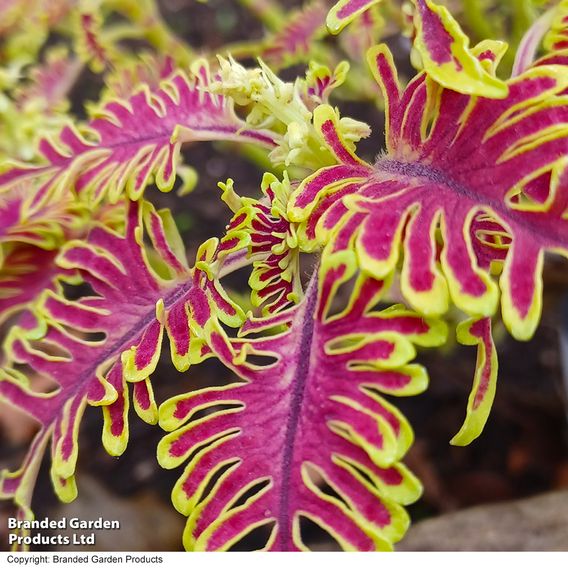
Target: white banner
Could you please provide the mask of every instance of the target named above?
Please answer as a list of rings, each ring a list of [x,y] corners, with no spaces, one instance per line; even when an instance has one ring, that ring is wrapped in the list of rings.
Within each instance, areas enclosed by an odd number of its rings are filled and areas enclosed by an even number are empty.
[[[93,553],[63,552],[49,553],[27,552],[25,553],[0,553],[0,568],[10,567],[31,566],[55,568],[59,566],[101,567],[132,566],[142,567],[175,566],[213,568],[224,566],[250,568],[290,568],[290,563],[294,562],[294,568],[312,568],[319,565],[328,568],[347,566],[351,568],[417,568],[415,566],[434,565],[438,568],[479,568],[480,564],[490,566],[509,562],[520,567],[538,562],[546,564],[546,568],[566,568],[568,564],[568,553],[466,553],[411,552],[389,553],[328,553],[324,552],[306,553],[201,553],[167,552],[163,553],[115,552],[111,553],[101,552]]]

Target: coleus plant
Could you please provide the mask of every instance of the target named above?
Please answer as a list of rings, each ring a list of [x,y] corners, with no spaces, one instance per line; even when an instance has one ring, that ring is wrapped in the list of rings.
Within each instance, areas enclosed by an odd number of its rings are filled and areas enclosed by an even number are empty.
[[[171,494],[175,508],[188,518],[183,540],[187,550],[229,550],[253,532],[263,550],[306,550],[305,521],[317,524],[344,550],[391,550],[410,524],[404,507],[420,497],[421,484],[402,462],[414,438],[410,424],[387,397],[417,395],[428,387],[427,371],[414,361],[417,348],[438,348],[447,341],[452,307],[465,314],[456,330],[459,342],[477,347],[477,366],[464,424],[451,443],[468,444],[482,433],[496,392],[497,359],[491,321],[501,318],[515,339],[529,340],[540,322],[545,253],[568,253],[568,115],[567,2],[553,4],[525,33],[509,79],[498,70],[508,45],[489,37],[474,46],[448,8],[431,0],[416,0],[403,7],[392,1],[312,3],[286,20],[282,7],[269,1],[248,4],[271,31],[261,46],[237,45],[214,58],[200,58],[165,26],[152,2],[104,1],[62,5],[54,22],[71,16],[76,25],[70,48],[56,53],[57,73],[32,65],[25,89],[7,71],[26,64],[7,50],[5,94],[16,113],[43,96],[49,99],[34,116],[43,131],[29,160],[30,139],[17,148],[3,143],[6,160],[0,171],[0,318],[3,332],[0,377],[0,400],[31,415],[40,426],[20,468],[0,475],[0,496],[14,500],[22,519],[31,519],[34,484],[49,446],[53,487],[62,501],[75,499],[80,422],[87,405],[103,408],[103,447],[117,457],[127,448],[130,403],[140,418],[167,431],[156,452],[163,468],[186,466]],[[181,195],[192,189],[196,177],[184,162],[183,146],[213,140],[269,166],[256,197],[239,197],[232,180],[221,183],[221,198],[231,211],[225,233],[201,243],[184,243],[170,210],[155,208],[156,189],[168,193],[184,177]],[[357,156],[357,143],[371,134],[369,125],[342,115],[329,101],[349,83],[348,63],[336,61],[337,51],[313,49],[326,32],[324,22],[331,33],[348,34],[342,49],[350,55],[368,45],[366,60],[385,109],[385,145],[377,143],[374,161]],[[107,82],[99,103],[87,105],[87,120],[72,119],[64,103],[84,63]],[[409,31],[417,73],[406,85],[400,81],[390,48],[379,40],[389,17]],[[182,374],[179,395],[158,404],[154,395],[155,370],[167,335],[171,364]],[[214,358],[236,376],[230,384],[196,388],[190,367]],[[311,60],[304,76],[285,82],[274,72],[312,53],[324,60]],[[227,275],[249,268],[249,302],[227,284]],[[130,20],[131,29],[105,27],[107,14],[115,11]],[[152,48],[141,56],[122,42],[126,37],[144,38]],[[257,67],[244,67],[237,59],[253,54],[263,55]],[[186,249],[198,250],[193,263],[188,263]],[[53,387],[37,390],[38,376]]]

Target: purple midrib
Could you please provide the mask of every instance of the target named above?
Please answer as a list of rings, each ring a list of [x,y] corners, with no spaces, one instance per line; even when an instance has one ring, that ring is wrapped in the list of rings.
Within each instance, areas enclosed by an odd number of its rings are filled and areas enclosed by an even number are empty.
[[[568,248],[568,239],[564,233],[566,224],[561,227],[553,227],[551,223],[539,223],[531,222],[528,212],[517,211],[506,206],[504,202],[481,193],[449,176],[443,171],[418,162],[405,162],[388,158],[380,158],[374,166],[377,170],[405,178],[413,178],[444,187],[454,192],[455,194],[469,200],[482,208],[496,213],[502,221],[510,220],[515,225],[521,228],[534,237],[538,237],[540,242],[558,244]],[[536,212],[536,220],[541,220]]]
[[[374,165],[378,170],[393,174],[405,178],[415,178],[422,179],[440,186],[446,187],[454,192],[480,204],[486,204],[494,208],[503,208],[503,204],[497,200],[492,200],[486,195],[481,196],[478,192],[448,176],[444,171],[419,162],[407,162],[386,158],[382,158]]]
[[[70,398],[78,395],[82,396],[87,389],[99,366],[119,354],[131,345],[133,340],[141,334],[147,326],[151,324],[156,319],[155,304],[152,308],[138,318],[137,323],[121,336],[114,339],[111,345],[107,346],[97,357],[93,365],[83,371],[77,379],[73,386],[67,388],[62,405]],[[172,291],[162,297],[166,308],[170,307],[192,288],[193,284],[193,280],[189,279],[175,287]],[[54,417],[50,416],[45,419],[46,424],[50,422]],[[58,407],[55,414],[60,413],[60,407]]]
[[[301,322],[303,326],[300,341],[300,347],[297,353],[297,359],[298,363],[292,381],[292,391],[284,442],[284,450],[281,465],[281,489],[277,519],[278,525],[278,538],[280,542],[279,551],[289,551],[294,549],[291,537],[292,531],[290,507],[290,496],[292,481],[292,473],[295,444],[305,397],[305,391],[309,376],[313,338],[315,325],[314,315],[316,310],[318,293],[317,280],[318,268],[316,268],[306,292],[305,307],[301,313]],[[295,325],[300,324],[295,318]]]

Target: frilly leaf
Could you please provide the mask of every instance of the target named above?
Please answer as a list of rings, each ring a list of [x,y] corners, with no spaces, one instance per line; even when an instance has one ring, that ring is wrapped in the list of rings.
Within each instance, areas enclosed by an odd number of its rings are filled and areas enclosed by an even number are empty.
[[[274,67],[286,67],[305,60],[311,51],[313,42],[321,38],[325,33],[325,20],[326,8],[325,3],[320,0],[312,0],[301,9],[291,13],[288,19],[283,22],[274,36],[267,40],[268,47],[262,52],[262,57]]]
[[[46,194],[37,190],[29,180],[25,180],[8,188],[0,188],[0,269],[2,265],[2,249],[9,245],[22,244],[32,245],[47,250],[53,250],[59,247],[71,234],[85,223],[86,206],[76,201],[72,193],[67,191],[54,194]]]
[[[29,112],[32,107],[38,107],[44,114],[51,115],[58,111],[65,110],[68,105],[67,96],[78,78],[82,68],[82,63],[74,57],[65,49],[59,47],[46,51],[45,61],[32,68],[28,73],[29,81],[16,90],[15,98],[20,109]]]
[[[58,279],[66,275],[66,271],[55,264],[56,252],[25,245],[14,249],[5,257],[5,264],[0,270],[0,324],[4,323],[13,314],[24,309],[30,303],[35,301],[45,289],[52,288]]]
[[[437,4],[431,0],[413,0],[415,7],[414,22],[416,29],[416,35],[414,45],[421,57],[425,72],[442,86],[464,94],[475,95],[491,98],[501,99],[507,97],[508,89],[506,83],[496,77],[485,69],[477,57],[472,54],[469,48],[469,39],[446,7]]]
[[[389,25],[393,19],[384,16],[381,2],[375,4],[365,11],[351,23],[347,29],[342,32],[339,38],[339,42],[346,53],[350,61],[359,61],[364,59],[366,52],[379,41],[387,35],[391,35]],[[371,81],[368,87],[359,81],[366,81],[366,77],[363,72],[357,81],[357,88],[369,90],[374,94],[374,86]]]
[[[39,148],[43,164],[38,166],[16,164],[0,175],[0,186],[10,185],[18,180],[32,178],[40,180],[46,193],[62,187],[75,189],[84,198],[98,203],[106,194],[114,203],[125,193],[133,200],[138,199],[152,178],[160,190],[168,191],[173,188],[180,148],[183,143],[207,140],[224,140],[256,143],[272,147],[272,136],[266,132],[248,128],[235,114],[231,104],[225,97],[205,92],[211,81],[207,64],[198,61],[191,76],[178,72],[153,93],[145,86],[128,99],[109,101],[94,112],[94,117],[82,132],[71,126],[66,126],[55,140],[42,139]]]
[[[86,405],[102,406],[104,415],[103,444],[112,455],[119,455],[124,451],[128,437],[127,417],[129,398],[127,382],[133,382],[134,406],[141,417],[150,422],[157,422],[157,411],[148,379],[157,364],[164,327],[170,338],[174,362],[181,368],[187,368],[189,356],[189,314],[183,307],[192,295],[196,273],[190,270],[172,245],[177,239],[165,213],[157,212],[147,203],[130,204],[124,233],[120,234],[102,226],[93,228],[86,240],[68,242],[57,259],[58,268],[80,276],[71,282],[91,286],[92,294],[70,301],[61,286],[46,290],[10,331],[5,343],[6,361],[0,376],[0,398],[32,416],[41,425],[21,469],[15,473],[3,472],[0,478],[0,495],[11,497],[23,508],[29,508],[38,467],[49,441],[52,455],[51,474],[55,489],[61,500],[70,501],[77,495],[74,475],[78,452],[78,430]],[[58,385],[49,392],[37,392],[34,388],[36,373]],[[143,243],[144,227],[153,247],[150,260]],[[17,365],[27,365],[28,372],[19,371]]]
[[[68,119],[65,113],[69,105],[68,96],[80,73],[82,66],[81,62],[69,54],[66,49],[57,46],[45,50],[43,61],[24,67],[22,61],[0,71],[3,94],[1,96],[2,129],[0,139],[0,160],[30,160],[35,154],[39,139],[59,132]]]
[[[451,444],[461,446],[467,445],[480,435],[487,421],[495,395],[498,370],[497,352],[492,338],[490,317],[479,320],[469,320],[461,323],[457,331],[458,341],[465,345],[477,345],[477,360],[474,381],[467,407],[467,415],[464,423],[458,433],[451,440]]]
[[[158,54],[151,52],[138,53],[136,58],[129,59],[121,64],[117,69],[112,69],[105,73],[104,78],[107,89],[102,99],[109,100],[115,98],[126,99],[135,94],[139,89],[141,84],[147,85],[151,92],[158,90],[161,83],[175,74],[176,67],[173,58],[166,54]]]
[[[100,10],[100,6],[89,9],[85,6],[80,7],[74,14],[74,18],[73,25],[75,38],[74,47],[79,58],[84,62],[96,73],[100,73],[104,71],[106,66],[111,66],[116,57],[114,46],[112,42],[109,42],[102,32],[103,17]]]
[[[567,198],[568,108],[564,94],[568,86],[568,66],[537,66],[508,82],[509,94],[503,101],[472,97],[442,88],[422,73],[403,90],[399,85],[390,53],[383,45],[369,52],[369,60],[387,103],[387,152],[371,165],[358,160],[351,146],[343,142],[331,107],[316,108],[315,117],[327,145],[339,159],[339,165],[322,169],[302,182],[290,201],[289,216],[294,222],[303,222],[302,236],[330,246],[332,251],[355,247],[361,269],[381,280],[394,270],[403,247],[401,286],[404,297],[419,312],[431,315],[445,313],[450,300],[466,313],[476,318],[493,316],[498,305],[500,287],[503,318],[510,331],[518,339],[530,339],[540,319],[542,283],[541,276],[544,251],[568,254]],[[492,231],[505,237],[486,247],[485,232],[471,232],[482,215],[499,228]],[[492,252],[496,263],[504,264],[498,287],[490,270]]]
[[[568,65],[568,4],[565,0],[561,0],[558,4],[547,11],[534,23],[525,35],[521,43],[515,62],[515,72],[523,71],[531,65],[537,66],[544,65]],[[533,64],[541,40],[545,54]]]
[[[286,174],[281,182],[273,174],[265,174],[260,188],[266,199],[237,198],[236,194],[232,195],[232,182],[222,185],[225,201],[235,203],[235,214],[228,227],[226,235],[221,241],[220,252],[226,253],[246,247],[254,267],[248,282],[252,290],[251,299],[254,306],[262,306],[264,313],[273,313],[299,301],[303,294],[300,280],[299,245],[295,225],[288,219],[286,210],[291,190],[290,182]]]
[[[553,19],[550,28],[543,41],[543,47],[549,52],[556,52],[568,49],[568,0],[561,0],[554,9],[553,14]]]
[[[315,106],[318,104],[328,103],[330,94],[336,88],[343,84],[347,76],[349,69],[349,65],[345,60],[338,64],[336,68],[332,71],[327,66],[321,65],[312,61],[306,74],[306,95],[311,104]]]
[[[343,253],[327,260],[310,284],[301,304],[266,318],[249,320],[244,324],[237,339],[230,339],[213,320],[204,330],[210,350],[242,379],[226,386],[204,388],[169,400],[160,407],[160,425],[170,432],[159,444],[158,455],[162,467],[173,468],[188,462],[172,494],[175,507],[188,518],[183,543],[188,550],[226,550],[258,526],[268,527],[270,533],[264,549],[286,551],[308,549],[300,531],[301,518],[308,518],[322,527],[346,550],[385,550],[402,537],[409,520],[402,506],[413,501],[420,495],[420,484],[400,462],[412,440],[411,428],[402,416],[380,393],[408,395],[423,391],[428,380],[424,369],[409,362],[415,354],[413,344],[438,345],[445,337],[445,327],[398,308],[380,312],[372,309],[380,297],[383,283],[360,276],[347,307],[340,314],[332,315],[329,308],[339,286],[354,276],[355,264],[352,254]]]
[[[326,25],[331,34],[337,34],[357,17],[374,5],[382,1],[380,0],[341,0],[332,7],[327,16]]]

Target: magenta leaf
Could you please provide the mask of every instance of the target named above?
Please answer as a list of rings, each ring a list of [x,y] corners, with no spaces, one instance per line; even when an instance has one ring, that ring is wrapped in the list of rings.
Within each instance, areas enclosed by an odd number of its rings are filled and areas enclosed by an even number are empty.
[[[0,269],[2,265],[3,248],[9,244],[25,243],[47,250],[52,250],[61,245],[66,237],[83,222],[81,215],[86,210],[85,206],[78,203],[71,192],[65,191],[49,195],[36,190],[30,180],[25,180],[10,187],[0,189]]]
[[[366,53],[372,46],[376,45],[387,32],[386,26],[387,22],[381,13],[380,4],[376,4],[365,11],[351,23],[347,29],[342,32],[339,38],[339,42],[351,61],[359,61],[364,57]],[[373,93],[375,88],[373,84]]]
[[[35,301],[45,289],[52,288],[58,279],[63,277],[67,272],[55,264],[55,258],[58,252],[40,249],[32,246],[20,246],[11,251],[5,259],[5,264],[0,270],[0,325],[13,314],[23,309],[31,302]],[[72,274],[68,273],[69,279]]]
[[[286,67],[304,60],[311,51],[312,43],[325,34],[325,18],[327,10],[324,2],[320,0],[313,0],[300,10],[293,12],[280,28],[268,42],[268,47],[262,52],[262,57],[274,67]]]
[[[74,25],[75,39],[74,46],[81,60],[87,62],[93,71],[97,73],[103,72],[107,66],[110,67],[116,56],[116,49],[112,42],[107,40],[104,35],[103,30],[103,18],[100,10],[89,9],[85,7],[80,7],[75,16],[75,27]]]
[[[380,0],[340,0],[334,4],[334,5],[327,15],[326,23],[329,31],[334,34],[338,34],[341,30],[356,18],[374,5],[382,1]]]
[[[62,286],[47,289],[11,329],[5,343],[7,362],[0,373],[0,398],[36,418],[40,428],[21,468],[15,473],[3,472],[0,478],[0,496],[14,498],[24,511],[29,509],[38,468],[47,445],[51,439],[51,476],[57,493],[63,501],[72,500],[76,494],[74,475],[78,452],[78,429],[86,405],[102,406],[104,416],[103,443],[109,454],[118,455],[124,451],[128,437],[129,382],[133,383],[132,391],[135,410],[145,421],[157,422],[157,412],[149,379],[159,359],[164,327],[170,339],[173,363],[180,369],[188,369],[190,353],[189,311],[185,305],[189,302],[199,306],[199,299],[192,296],[195,280],[202,272],[188,269],[172,219],[164,212],[157,212],[146,202],[129,205],[126,227],[121,234],[99,225],[92,229],[87,239],[68,242],[57,258],[58,269],[77,275],[71,283],[89,286],[92,291],[77,300],[67,299]],[[40,375],[58,386],[47,392],[34,391],[34,375]],[[144,231],[153,245],[149,250],[143,245]],[[41,262],[41,257],[35,256],[35,262]]]
[[[86,205],[78,202],[70,192],[64,191],[61,195],[55,194],[44,195],[42,200],[40,195],[34,193],[32,185],[27,182],[23,182],[2,193],[2,201],[0,205],[0,217],[2,229],[0,229],[0,323],[19,311],[25,310],[28,304],[33,304],[46,289],[60,289],[59,280],[72,281],[74,272],[63,268],[56,264],[56,257],[64,242],[86,237],[94,224],[101,223],[109,229],[122,230],[124,223],[124,203],[110,205],[106,204],[89,214]]]
[[[451,440],[452,445],[467,445],[480,435],[487,421],[495,395],[498,370],[497,354],[492,335],[491,318],[484,318],[480,320],[469,320],[461,323],[458,327],[457,333],[459,342],[465,345],[477,345],[477,360],[473,387],[471,391],[468,403],[466,419],[460,430]]]
[[[115,97],[124,99],[132,96],[139,90],[140,84],[144,84],[148,86],[152,92],[158,90],[160,83],[174,75],[176,67],[174,59],[170,56],[149,52],[139,54],[136,59],[125,63],[118,68],[105,74],[105,82],[108,88],[108,95],[110,98]]]
[[[30,81],[17,90],[15,96],[19,110],[25,110],[27,106],[39,105],[48,116],[66,109],[68,94],[78,78],[82,68],[82,63],[71,55],[64,49],[53,49],[47,52],[45,62],[33,67],[29,73]]]
[[[180,71],[154,92],[144,87],[128,99],[108,101],[94,113],[94,117],[81,132],[70,126],[64,127],[56,140],[41,140],[39,148],[43,164],[39,165],[15,165],[0,175],[0,186],[13,184],[16,180],[31,178],[41,180],[43,194],[62,187],[75,189],[79,194],[97,202],[106,195],[115,203],[124,192],[132,199],[138,199],[147,185],[153,180],[161,191],[168,191],[173,188],[180,148],[183,143],[211,140],[224,140],[255,143],[271,147],[273,143],[272,136],[267,132],[251,129],[235,115],[231,102],[222,96],[209,93],[205,90],[211,81],[207,64],[198,61],[190,78]]]
[[[438,83],[447,88],[467,94],[500,99],[507,96],[507,85],[492,73],[488,71],[472,51],[469,46],[469,39],[446,7],[438,4],[431,0],[412,0],[415,7],[414,16],[415,36],[414,45],[421,58],[425,71]]]
[[[290,182],[286,174],[281,182],[273,174],[265,174],[260,189],[266,198],[260,200],[249,198],[239,198],[232,191],[232,184],[221,184],[225,192],[224,200],[236,202],[234,215],[221,242],[220,250],[225,254],[246,247],[253,266],[249,282],[252,291],[251,300],[254,307],[261,307],[265,314],[279,311],[299,301],[303,294],[300,279],[300,268],[299,261],[300,251],[295,226],[289,221],[286,210],[291,192]]]
[[[516,55],[513,74],[518,74],[531,66],[546,65],[568,65],[568,3],[563,0],[542,15],[530,28],[523,37]],[[535,62],[534,61],[539,47],[541,43],[545,54]]]
[[[442,88],[422,72],[404,89],[400,88],[390,52],[382,45],[369,52],[369,63],[386,99],[386,151],[372,165],[359,160],[338,134],[337,116],[330,106],[322,106],[315,110],[315,122],[328,146],[338,158],[338,165],[322,169],[306,179],[293,195],[288,213],[291,220],[304,223],[304,239],[329,244],[334,251],[354,245],[361,269],[382,280],[395,270],[402,250],[401,288],[405,299],[423,314],[442,314],[447,310],[450,298],[461,309],[475,318],[493,316],[498,306],[500,288],[503,320],[515,338],[530,339],[540,319],[542,296],[542,266],[545,251],[568,254],[566,159],[568,151],[568,106],[563,95],[568,86],[568,68],[563,66],[538,66],[508,81],[508,96],[501,100],[473,97]],[[498,287],[489,269],[492,260],[503,267]],[[492,63],[496,55],[491,49],[476,50],[481,61]],[[496,231],[472,231],[476,223],[494,224]]]
[[[559,52],[568,50],[568,2],[565,0],[560,0],[552,11],[553,17],[550,28],[544,39],[544,48],[549,52]]]
[[[269,531],[264,549],[286,551],[307,549],[300,526],[303,519],[309,519],[329,533],[344,550],[385,550],[402,537],[409,520],[402,506],[417,499],[421,490],[417,479],[400,463],[413,438],[407,421],[382,395],[409,395],[424,391],[428,378],[423,368],[410,362],[416,352],[413,345],[438,346],[445,338],[445,326],[440,322],[431,322],[398,306],[381,312],[373,309],[382,294],[382,282],[359,276],[346,308],[337,315],[330,310],[338,288],[354,276],[356,262],[352,253],[344,252],[329,258],[313,279],[300,304],[270,317],[246,321],[237,339],[230,339],[213,320],[205,330],[209,349],[241,379],[229,385],[202,389],[170,399],[160,407],[160,425],[170,432],[159,444],[158,455],[162,467],[173,468],[188,462],[173,492],[174,504],[188,519],[183,540],[187,550],[227,550],[253,530],[263,526]]]
[[[311,61],[306,76],[306,86],[307,106],[311,109],[320,104],[329,102],[329,98],[334,89],[342,85],[345,80],[349,69],[349,65],[346,61],[342,61],[333,71],[326,66]]]

